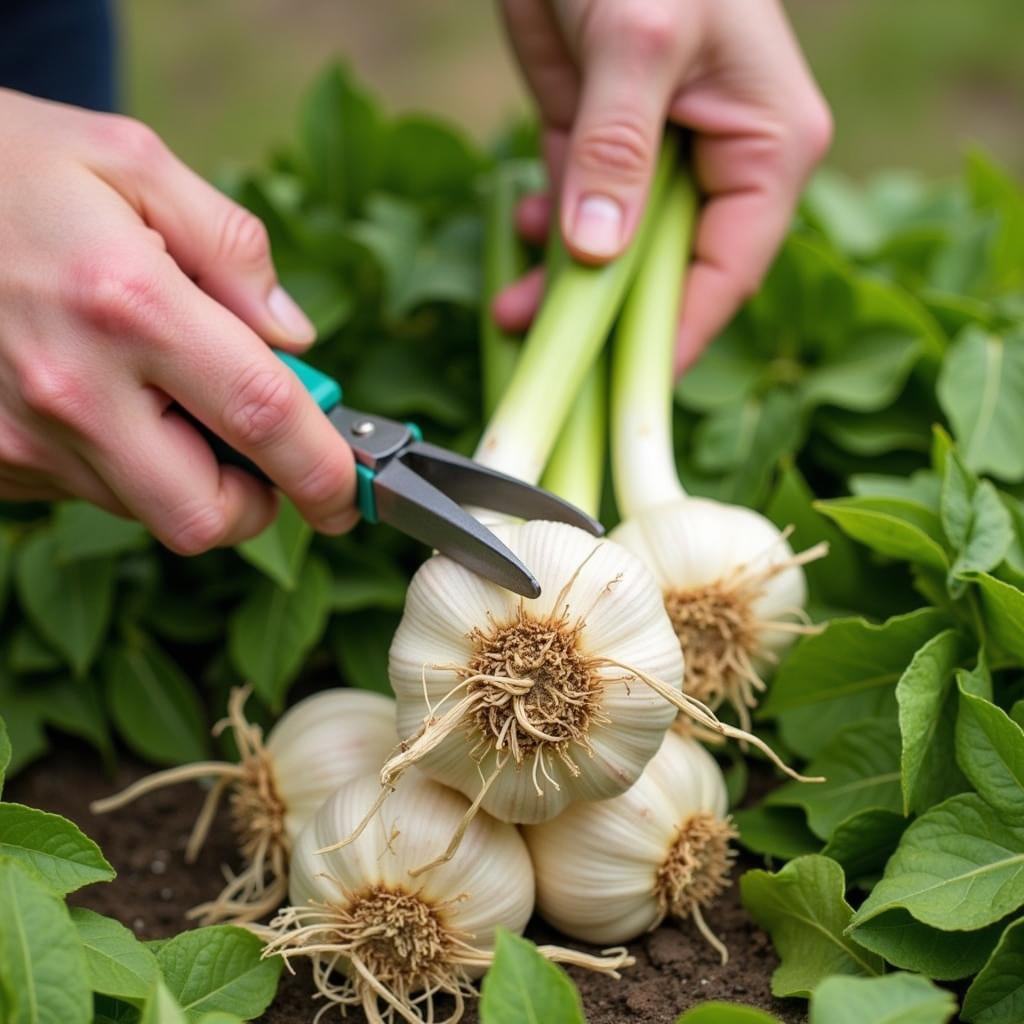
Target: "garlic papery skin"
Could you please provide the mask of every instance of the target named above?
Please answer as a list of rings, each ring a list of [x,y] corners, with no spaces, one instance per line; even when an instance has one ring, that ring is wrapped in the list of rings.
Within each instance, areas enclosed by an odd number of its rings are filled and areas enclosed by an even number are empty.
[[[294,838],[323,801],[351,778],[378,770],[397,746],[394,701],[383,695],[351,689],[329,689],[300,702],[284,714],[263,741],[261,728],[246,721],[243,708],[250,690],[239,687],[229,697],[228,716],[214,727],[215,736],[230,727],[240,754],[239,763],[207,762],[185,765],[145,777],[122,792],[91,805],[95,814],[115,810],[154,790],[188,780],[214,779],[186,847],[185,860],[194,862],[207,837],[222,798],[227,794],[243,869],[230,875],[218,898],[189,910],[188,916],[203,923],[255,921],[279,907],[287,892],[288,862]]]
[[[526,600],[485,580],[443,556],[434,556],[417,571],[408,591],[404,615],[391,646],[389,672],[397,703],[397,725],[406,753],[389,764],[398,771],[413,761],[432,777],[470,797],[498,819],[515,823],[543,821],[555,816],[573,800],[599,800],[626,790],[657,750],[677,711],[670,702],[638,680],[638,672],[661,682],[663,690],[681,695],[683,658],[653,577],[640,561],[622,547],[561,523],[532,522],[495,528],[495,532],[538,577],[543,591],[538,599]],[[386,768],[382,782],[393,784],[397,775]]]
[[[686,692],[714,709],[727,701],[735,707],[744,729],[750,729],[749,709],[756,706],[758,693],[765,688],[764,677],[799,634],[811,631],[804,608],[808,591],[802,565],[825,554],[824,544],[795,555],[785,533],[756,511],[703,498],[683,497],[669,503],[640,509],[613,531],[612,539],[638,556],[654,573],[687,662]]]
[[[435,1021],[434,997],[441,993],[453,997],[455,1006],[447,1021],[461,1017],[465,998],[475,993],[471,984],[490,964],[499,925],[520,934],[534,909],[534,873],[523,839],[514,827],[479,813],[467,827],[461,848],[449,862],[415,880],[410,874],[464,818],[469,804],[463,796],[413,771],[382,813],[347,848],[320,855],[317,851],[334,836],[354,830],[380,786],[376,774],[351,781],[324,804],[295,841],[289,894],[291,902],[270,924],[276,935],[268,942],[263,956],[307,957],[312,961],[314,982],[321,997],[338,1007],[361,1006],[369,1021]],[[631,960],[621,952],[604,959],[547,947],[546,955],[611,973]]]
[[[727,885],[733,855],[727,844],[735,834],[726,817],[727,797],[723,775],[711,755],[698,743],[671,731],[637,782],[626,793],[604,802],[573,804],[555,820],[523,829],[537,875],[537,907],[545,919],[567,935],[597,944],[626,942],[656,927],[668,916],[693,918],[704,935],[724,955],[724,948],[705,926],[702,913]]]

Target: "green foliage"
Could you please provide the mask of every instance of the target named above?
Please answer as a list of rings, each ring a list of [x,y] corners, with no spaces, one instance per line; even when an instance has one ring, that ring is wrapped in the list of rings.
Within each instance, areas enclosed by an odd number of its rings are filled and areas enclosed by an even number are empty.
[[[972,1024],[1009,1024],[1020,1019],[1024,1011],[1024,919],[1019,919],[1007,927],[998,944],[968,989],[963,1002],[962,1018]]]
[[[752,1007],[716,1002],[706,1002],[684,1013],[677,1019],[676,1024],[778,1024],[778,1018]]]
[[[91,988],[95,992],[137,1004],[146,999],[158,975],[159,969],[155,955],[120,922],[83,908],[72,908],[70,917],[76,929],[85,955],[87,974]]]
[[[952,995],[919,976],[897,973],[881,978],[868,979],[835,977],[825,980],[813,993],[810,1008],[810,1024],[862,1024],[868,1020],[890,1024],[944,1024],[953,1018],[958,1006]]]

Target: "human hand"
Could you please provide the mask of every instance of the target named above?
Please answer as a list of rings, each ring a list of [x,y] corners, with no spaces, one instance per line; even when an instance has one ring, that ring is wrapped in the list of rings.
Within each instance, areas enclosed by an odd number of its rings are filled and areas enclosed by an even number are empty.
[[[268,346],[299,352],[314,340],[314,328],[277,282],[265,229],[258,219],[226,198],[179,162],[148,127],[126,118],[86,112],[0,89],[0,500],[82,497],[110,511],[139,518],[166,546],[185,555],[240,541],[261,531],[274,517],[276,502],[271,489],[237,468],[221,466],[195,427],[171,408],[175,401],[258,465],[291,498],[311,524],[324,532],[341,532],[355,523],[353,455],[294,376]]]
[[[677,373],[690,364],[759,285],[786,231],[803,184],[831,141],[831,119],[777,0],[501,0],[507,30],[541,115],[544,153],[566,245],[575,258],[599,264],[617,256],[632,238],[645,202],[665,120],[687,127],[693,133],[692,166],[703,198],[683,302],[676,357]],[[539,302],[543,285],[537,271],[499,294],[493,311],[501,327],[514,331],[526,328]],[[544,239],[551,210],[550,197],[530,197],[519,208],[520,231],[532,241]]]

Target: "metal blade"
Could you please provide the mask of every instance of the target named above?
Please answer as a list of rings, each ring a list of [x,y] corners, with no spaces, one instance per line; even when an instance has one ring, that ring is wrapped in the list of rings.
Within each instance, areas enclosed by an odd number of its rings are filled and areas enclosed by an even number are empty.
[[[541,519],[566,523],[580,528],[595,536],[604,535],[601,524],[570,503],[545,490],[489,468],[449,450],[424,442],[417,442],[408,446],[397,458],[457,503],[489,509],[527,520]]]
[[[532,598],[539,597],[541,590],[538,581],[514,554],[487,528],[419,474],[418,470],[405,465],[402,458],[395,458],[376,474],[374,491],[379,519],[434,548],[480,575],[518,594]]]

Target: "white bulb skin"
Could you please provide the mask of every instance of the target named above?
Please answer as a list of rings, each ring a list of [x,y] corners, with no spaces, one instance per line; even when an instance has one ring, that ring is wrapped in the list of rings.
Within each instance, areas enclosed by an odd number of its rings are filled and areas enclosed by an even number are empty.
[[[476,951],[493,952],[499,925],[521,935],[531,915],[534,903],[534,875],[524,840],[516,829],[481,812],[473,818],[453,859],[413,879],[408,872],[432,858],[445,846],[470,805],[465,798],[413,769],[360,836],[349,845],[323,854],[315,852],[352,833],[379,792],[378,775],[364,775],[347,784],[325,802],[297,838],[292,856],[289,896],[292,906],[303,907],[314,901],[347,909],[353,896],[379,885],[416,894],[428,905],[450,904],[439,913],[449,930],[465,933]],[[470,978],[482,976],[487,965],[466,968]]]
[[[742,571],[756,574],[777,565],[789,564],[765,582],[761,592],[754,596],[750,606],[757,620],[764,623],[795,618],[794,610],[804,608],[808,596],[804,571],[794,560],[794,552],[780,530],[768,518],[750,509],[703,498],[684,497],[665,504],[646,508],[615,528],[610,537],[640,558],[653,573],[663,593],[711,584]],[[795,634],[767,628],[761,631],[757,652],[751,652],[759,672],[774,665],[774,656],[786,651],[796,639]]]
[[[659,919],[661,913],[656,893],[657,872],[669,855],[680,826],[701,810],[721,819],[727,812],[727,795],[723,775],[711,755],[698,742],[669,731],[661,747],[638,780],[626,793],[602,802],[574,804],[552,821],[523,829],[537,875],[537,909],[546,920],[568,936],[593,944],[608,945],[629,942],[650,929]]]
[[[409,588],[404,614],[390,650],[390,678],[396,695],[398,734],[405,741],[419,730],[430,711],[424,699],[425,690],[436,718],[459,699],[459,694],[443,700],[460,680],[450,666],[467,666],[476,652],[469,633],[476,627],[488,634],[494,625],[512,622],[520,605],[536,619],[550,615],[565,586],[576,576],[568,596],[570,622],[585,616],[577,647],[585,657],[608,657],[653,676],[677,692],[682,688],[683,658],[654,577],[641,562],[622,547],[565,524],[532,522],[494,530],[536,575],[543,589],[539,599],[523,599],[437,554],[417,571]],[[546,764],[556,786],[539,775],[540,795],[535,788],[530,755],[518,769],[510,759],[483,799],[483,809],[504,822],[531,823],[552,819],[574,800],[601,800],[622,792],[637,779],[675,717],[677,709],[636,679],[605,683],[600,706],[611,722],[593,724],[588,733],[594,756],[573,744],[569,750],[582,772],[576,778],[557,756],[547,755]],[[493,750],[479,762],[469,754],[480,733],[459,728],[417,763],[424,772],[474,800],[497,759]],[[629,674],[611,666],[600,671],[609,680]]]
[[[395,701],[382,694],[357,689],[337,688],[320,692],[296,704],[285,713],[268,734],[265,749],[272,770],[274,786],[285,808],[285,828],[290,838],[294,838],[327,798],[341,786],[355,777],[379,770],[398,743],[395,721]]]

